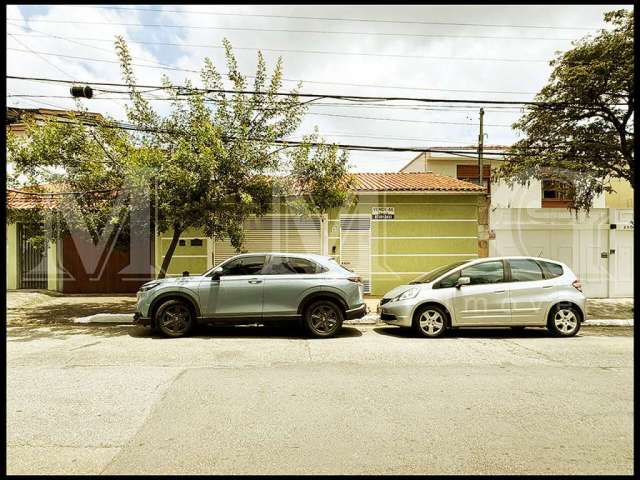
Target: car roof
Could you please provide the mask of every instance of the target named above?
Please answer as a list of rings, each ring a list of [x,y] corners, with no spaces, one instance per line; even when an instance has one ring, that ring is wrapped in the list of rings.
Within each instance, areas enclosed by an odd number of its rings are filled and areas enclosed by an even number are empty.
[[[284,252],[249,252],[251,253],[246,253],[234,255],[234,257],[251,256],[258,256],[262,255],[269,256],[278,256],[293,257],[309,259],[317,261],[326,261],[331,259],[332,257],[328,255],[322,255],[311,253]]]

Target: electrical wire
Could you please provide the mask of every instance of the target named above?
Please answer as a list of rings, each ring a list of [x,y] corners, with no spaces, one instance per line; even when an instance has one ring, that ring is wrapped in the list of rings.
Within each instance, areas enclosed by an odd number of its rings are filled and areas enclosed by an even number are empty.
[[[371,96],[307,93],[275,92],[273,95],[287,97],[329,99],[336,99],[354,102],[376,102],[399,101],[411,101],[427,103],[477,104],[484,105],[522,105],[542,107],[564,107],[590,108],[590,105],[576,103],[572,104],[557,102],[542,102],[511,100],[450,99],[415,97],[385,96]],[[191,95],[199,93],[223,93],[249,95],[271,95],[269,92],[261,92],[250,90],[214,89],[178,86],[166,87],[154,85],[136,85],[141,88],[152,88],[168,90],[175,90],[184,95]],[[88,82],[74,82],[58,79],[6,75],[6,78],[11,79],[44,81],[58,83],[92,83],[96,85],[128,87],[128,85],[122,83]]]
[[[349,22],[410,24],[421,25],[466,26],[508,28],[554,29],[561,30],[592,30],[598,27],[571,27],[540,25],[489,24],[483,23],[461,22],[442,22],[411,20],[394,20],[351,18],[321,17],[285,15],[239,13],[202,11],[175,10],[163,9],[147,9],[123,7],[104,7],[96,6],[95,8],[122,10],[154,11],[161,13],[175,13],[205,15],[222,16],[257,17],[272,18],[280,18],[310,20],[319,20]],[[86,23],[79,21],[33,20],[50,23]]]

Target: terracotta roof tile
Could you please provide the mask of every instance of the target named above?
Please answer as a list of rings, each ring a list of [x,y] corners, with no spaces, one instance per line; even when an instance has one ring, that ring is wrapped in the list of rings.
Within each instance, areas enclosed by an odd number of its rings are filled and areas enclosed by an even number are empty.
[[[450,177],[429,172],[395,172],[393,173],[358,173],[354,174],[356,181],[356,191],[450,191],[473,192],[484,192],[485,188],[476,184],[460,180]]]
[[[58,184],[44,184],[37,187],[28,187],[10,190],[7,190],[7,208],[20,209],[28,209],[35,208],[39,206],[43,208],[51,208],[55,206],[59,197],[56,195],[47,195],[47,193],[58,193],[64,191],[64,187]]]
[[[472,183],[450,177],[429,172],[395,172],[391,173],[353,173],[356,181],[355,191],[392,191],[457,192],[485,192],[484,188]],[[39,207],[54,208],[60,197],[56,195],[47,195],[47,193],[57,193],[65,191],[64,187],[58,184],[46,184],[37,188],[33,187],[13,190],[7,190],[7,207],[15,209],[27,209]]]

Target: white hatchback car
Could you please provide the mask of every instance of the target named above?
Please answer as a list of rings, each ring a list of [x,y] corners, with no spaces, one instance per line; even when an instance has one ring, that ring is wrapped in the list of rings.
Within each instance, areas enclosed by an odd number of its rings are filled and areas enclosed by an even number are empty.
[[[439,337],[449,328],[470,327],[546,327],[553,334],[559,336],[573,336],[579,331],[581,323],[586,319],[586,300],[576,275],[563,263],[542,258],[522,257],[492,257],[451,264],[424,274],[408,284],[397,287],[385,294],[379,306],[381,320],[391,325],[411,327],[426,337]]]

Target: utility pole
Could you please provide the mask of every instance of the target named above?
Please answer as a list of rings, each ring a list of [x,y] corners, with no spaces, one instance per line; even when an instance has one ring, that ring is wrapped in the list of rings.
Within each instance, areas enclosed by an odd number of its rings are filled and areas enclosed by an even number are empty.
[[[479,185],[482,186],[483,184],[483,140],[484,136],[483,131],[483,125],[484,109],[480,107],[479,116],[480,121],[479,126],[479,135],[478,154],[479,176]]]

